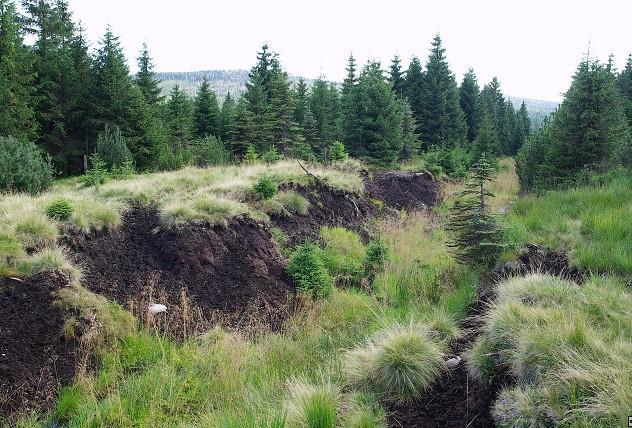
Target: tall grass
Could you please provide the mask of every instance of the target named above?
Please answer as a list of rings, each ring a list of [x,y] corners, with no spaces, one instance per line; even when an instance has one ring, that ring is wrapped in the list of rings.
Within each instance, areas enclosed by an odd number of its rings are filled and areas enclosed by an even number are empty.
[[[508,241],[516,244],[528,242],[540,243],[555,248],[563,249],[570,252],[573,262],[596,272],[608,272],[628,275],[632,274],[632,218],[629,214],[632,210],[632,179],[621,177],[608,184],[595,187],[579,187],[563,191],[554,191],[541,196],[528,196],[518,201],[506,217]]]

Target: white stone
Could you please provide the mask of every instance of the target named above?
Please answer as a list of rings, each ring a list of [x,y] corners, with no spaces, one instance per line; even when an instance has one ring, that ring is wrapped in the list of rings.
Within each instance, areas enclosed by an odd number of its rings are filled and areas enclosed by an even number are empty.
[[[153,314],[157,314],[159,313],[166,312],[167,308],[165,305],[161,304],[151,304],[149,307],[149,312]]]
[[[456,356],[456,357],[451,358],[446,361],[446,365],[449,369],[453,369],[457,367],[461,363],[462,359],[460,356]]]

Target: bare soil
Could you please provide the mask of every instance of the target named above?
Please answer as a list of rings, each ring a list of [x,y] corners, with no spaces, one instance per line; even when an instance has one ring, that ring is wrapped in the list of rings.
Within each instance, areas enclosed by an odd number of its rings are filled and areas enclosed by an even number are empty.
[[[199,322],[208,321],[216,316],[216,311],[241,315],[246,307],[270,308],[287,303],[289,295],[294,293],[294,287],[284,271],[284,261],[266,229],[248,219],[232,220],[228,226],[190,226],[177,231],[158,231],[158,214],[155,207],[137,206],[125,212],[122,227],[110,233],[72,237],[67,244],[73,251],[85,271],[83,283],[91,290],[119,303],[143,312],[149,303],[167,304],[167,314],[176,312],[189,319],[191,315],[199,315]],[[283,321],[272,312],[257,314],[261,317],[270,316],[271,328],[279,328]]]
[[[313,186],[287,185],[281,190],[295,190],[305,197],[310,203],[308,215],[274,216],[272,221],[286,233],[288,246],[293,246],[307,239],[317,239],[321,226],[341,226],[358,232],[365,241],[369,235],[367,220],[399,210],[410,210],[435,205],[439,199],[439,185],[428,174],[392,171],[382,171],[364,175],[365,192],[360,195],[349,194],[317,183]]]
[[[55,306],[53,293],[67,284],[67,280],[63,275],[56,273],[47,273],[32,276],[22,281],[5,278],[0,278],[0,425],[2,425],[2,417],[8,418],[17,412],[43,411],[50,407],[55,401],[59,387],[70,384],[75,374],[77,340],[66,338],[63,333],[64,324],[69,314]]]

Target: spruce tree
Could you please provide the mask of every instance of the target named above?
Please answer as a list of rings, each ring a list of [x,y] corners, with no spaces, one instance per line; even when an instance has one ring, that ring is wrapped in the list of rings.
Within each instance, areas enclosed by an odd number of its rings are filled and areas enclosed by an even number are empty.
[[[305,116],[305,112],[308,107],[309,103],[308,87],[304,79],[301,77],[295,87],[294,94],[294,101],[295,99],[293,118],[296,123],[302,124]]]
[[[234,100],[229,91],[226,96],[222,104],[220,118],[220,134],[222,141],[229,141],[234,130],[234,116],[235,104]]]
[[[524,100],[521,104],[520,109],[517,111],[515,121],[511,143],[508,155],[514,156],[518,153],[519,149],[524,145],[531,131],[531,122]]]
[[[310,99],[310,109],[313,115],[316,120],[319,134],[319,139],[326,144],[330,144],[339,137],[338,126],[339,102],[337,89],[332,85],[321,79],[317,79],[313,84]]]
[[[553,127],[555,144],[547,150],[547,164],[551,169],[552,181],[562,185],[568,179],[572,180],[574,175],[582,169],[596,167],[600,164],[613,161],[612,156],[618,147],[627,143],[629,128],[625,117],[622,98],[613,75],[599,62],[586,60],[580,64],[563,102],[555,116]]]
[[[571,185],[579,178],[583,171],[606,170],[624,161],[621,155],[629,145],[630,132],[623,105],[623,99],[614,75],[601,63],[587,59],[581,62],[562,103],[555,113],[535,135],[531,136],[518,154],[517,169],[521,184],[525,190],[540,190]]]
[[[299,125],[293,120],[294,106],[293,95],[287,73],[282,69],[277,53],[272,55],[270,67],[270,81],[267,90],[267,98],[269,123],[267,127],[270,133],[270,144],[265,146],[263,152],[270,150],[272,145],[284,151],[288,150],[299,131]]]
[[[192,125],[191,102],[185,93],[181,90],[179,86],[175,84],[170,93],[170,97],[167,104],[167,111],[173,145],[174,153],[181,155],[188,149],[193,137],[192,131],[193,123]]]
[[[357,132],[358,138],[356,149],[360,155],[366,157],[369,161],[383,165],[390,165],[398,159],[403,144],[402,137],[402,113],[396,96],[391,89],[389,84],[384,78],[379,63],[373,62],[365,66],[360,76],[357,88]]]
[[[466,125],[464,116],[459,104],[458,87],[454,77],[449,68],[440,36],[436,35],[433,40],[424,78],[421,99],[422,104],[419,122],[422,141],[430,147],[439,147],[448,149],[462,145],[466,139]]]
[[[141,90],[144,97],[150,107],[162,101],[161,90],[159,86],[160,82],[156,77],[154,70],[154,65],[148,49],[147,44],[144,43],[140,55],[137,60],[138,64],[138,71],[136,75],[135,81]]]
[[[620,91],[624,98],[624,106],[628,122],[632,127],[632,54],[630,54],[627,59],[625,67],[619,75],[618,78],[618,83]]]
[[[359,144],[357,132],[357,105],[356,101],[357,95],[357,87],[356,64],[355,59],[351,53],[348,59],[346,68],[347,74],[342,86],[340,100],[340,123],[339,128],[341,131],[341,136],[343,141],[351,153],[355,155],[359,152]]]
[[[423,94],[423,81],[424,77],[421,63],[417,57],[413,57],[406,72],[404,93],[408,99],[416,121],[419,125],[419,120],[421,119],[423,102],[422,98]]]
[[[255,118],[249,105],[249,102],[245,95],[242,95],[236,103],[233,115],[233,125],[229,132],[229,145],[232,153],[240,158],[245,155],[248,146],[252,145],[255,150],[252,141],[256,141],[257,129],[255,123]]]
[[[118,39],[108,27],[94,58],[94,78],[92,94],[93,108],[91,118],[97,130],[103,129],[106,124],[119,127],[126,136],[130,127],[130,111],[132,84],[124,54]]]
[[[392,60],[391,63],[389,75],[389,81],[391,84],[393,91],[400,97],[405,97],[405,83],[404,72],[402,71],[401,62],[399,55],[395,55]]]
[[[205,75],[202,83],[198,89],[194,102],[193,123],[193,127],[194,135],[199,138],[210,136],[215,136],[219,135],[220,125],[219,127],[220,116],[220,112],[216,96],[210,87],[208,80]]]
[[[417,131],[417,125],[414,118],[413,113],[408,100],[404,98],[400,98],[399,100],[402,119],[402,149],[399,156],[400,160],[405,160],[410,159],[419,154],[420,145],[421,145]]]
[[[317,153],[322,156],[323,152],[323,143],[320,137],[317,121],[308,106],[305,111],[303,121],[301,125],[301,132],[305,142],[311,149],[312,153]]]
[[[132,161],[131,153],[118,127],[111,129],[106,124],[104,131],[100,133],[97,140],[95,153],[104,161],[107,168],[111,170],[121,166]]]
[[[18,16],[13,2],[5,0],[0,0],[0,136],[12,136],[19,139],[32,139],[36,137],[37,127],[33,107],[35,103],[32,85],[34,78],[32,71],[33,58],[24,44]]]
[[[489,162],[484,153],[471,168],[466,182],[465,189],[457,194],[457,198],[450,212],[447,229],[452,235],[451,240],[448,244],[457,261],[462,264],[484,267],[488,267],[494,263],[503,248],[502,241],[502,231],[495,217],[490,213],[487,203],[487,198],[495,196],[486,189],[486,183],[495,179],[495,170]]]
[[[480,159],[484,154],[489,162],[495,163],[500,151],[500,142],[495,128],[487,111],[483,111],[480,125],[477,131],[475,140],[472,144],[472,159]]]
[[[471,67],[464,76],[462,83],[459,89],[460,106],[463,111],[468,130],[467,131],[467,136],[469,143],[473,142],[476,136],[476,133],[480,125],[481,117],[481,113],[479,103],[480,90],[474,70]]]

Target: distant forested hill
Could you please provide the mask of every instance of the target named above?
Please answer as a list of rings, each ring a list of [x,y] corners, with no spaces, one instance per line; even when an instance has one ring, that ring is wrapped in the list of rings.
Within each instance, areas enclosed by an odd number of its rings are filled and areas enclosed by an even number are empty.
[[[524,101],[532,123],[532,130],[539,129],[544,119],[551,113],[555,111],[559,104],[558,102],[547,101],[520,97],[507,96],[516,108],[519,108],[522,102]]]
[[[221,105],[221,103],[229,91],[232,95],[239,94],[245,90],[245,86],[248,79],[249,70],[207,70],[203,71],[183,72],[167,72],[157,73],[157,78],[161,80],[161,87],[165,96],[176,83],[189,95],[194,95],[198,86],[206,76],[215,92]],[[556,102],[509,96],[516,109],[519,108],[520,104],[524,101],[533,124],[533,128],[537,129],[545,118],[558,107],[558,103]],[[289,80],[293,82],[297,81],[301,76],[294,76],[290,75]],[[314,79],[304,78],[310,86]]]
[[[220,103],[220,105],[228,92],[232,95],[239,94],[245,90],[245,86],[248,79],[249,70],[204,70],[206,71],[183,72],[164,72],[156,73],[158,79],[162,81],[160,85],[163,91],[163,94],[167,95],[173,86],[177,84],[189,95],[194,95],[198,87],[205,77],[208,79],[211,87],[215,92]],[[300,77],[290,75],[288,79],[292,82],[298,81]],[[314,79],[303,78],[310,86]]]

